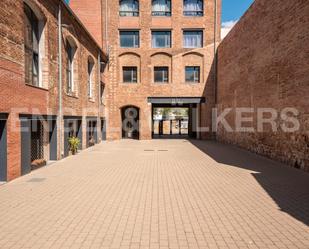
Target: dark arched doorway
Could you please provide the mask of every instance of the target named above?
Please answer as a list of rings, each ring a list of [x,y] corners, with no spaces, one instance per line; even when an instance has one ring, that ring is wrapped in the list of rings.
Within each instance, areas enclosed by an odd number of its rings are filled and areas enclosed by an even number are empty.
[[[139,108],[138,108],[134,106],[126,106],[121,109],[122,127],[122,138],[133,139],[139,139]]]

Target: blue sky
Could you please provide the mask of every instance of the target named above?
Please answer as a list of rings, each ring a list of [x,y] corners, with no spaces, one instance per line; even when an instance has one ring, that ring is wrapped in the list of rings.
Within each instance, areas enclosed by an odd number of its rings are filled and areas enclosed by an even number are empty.
[[[222,22],[225,22],[233,20],[238,20],[244,13],[252,3],[255,0],[222,0]]]
[[[221,37],[224,38],[229,32],[237,22],[250,6],[253,2],[255,0],[222,0],[222,20]]]

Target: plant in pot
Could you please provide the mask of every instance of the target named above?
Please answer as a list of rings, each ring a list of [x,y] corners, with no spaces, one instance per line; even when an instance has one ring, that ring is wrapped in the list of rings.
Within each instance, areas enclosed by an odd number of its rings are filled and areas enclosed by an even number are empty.
[[[80,144],[80,142],[79,138],[78,138],[74,136],[73,136],[68,139],[70,152],[73,154],[71,155],[75,155],[77,151]]]

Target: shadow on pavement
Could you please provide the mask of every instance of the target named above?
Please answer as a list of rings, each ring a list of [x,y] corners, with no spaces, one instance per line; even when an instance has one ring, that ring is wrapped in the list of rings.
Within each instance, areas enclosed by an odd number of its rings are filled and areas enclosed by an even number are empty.
[[[281,209],[281,211],[285,212],[307,225],[309,225],[309,174],[286,165],[269,159],[236,147],[231,145],[222,144],[218,142],[212,141],[189,140],[193,145],[219,163],[240,168],[258,172],[259,173],[251,173],[256,180],[276,203]]]

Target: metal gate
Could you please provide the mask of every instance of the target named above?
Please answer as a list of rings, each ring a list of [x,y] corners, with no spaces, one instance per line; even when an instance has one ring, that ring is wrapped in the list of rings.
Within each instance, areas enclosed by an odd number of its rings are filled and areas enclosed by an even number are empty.
[[[31,161],[33,161],[39,159],[43,159],[44,157],[44,150],[43,143],[44,131],[42,122],[39,120],[32,120],[31,123]]]

